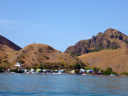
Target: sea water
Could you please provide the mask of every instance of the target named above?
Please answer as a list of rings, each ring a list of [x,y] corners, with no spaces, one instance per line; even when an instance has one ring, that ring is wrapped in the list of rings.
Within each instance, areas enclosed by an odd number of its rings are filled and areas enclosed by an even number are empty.
[[[55,75],[51,75],[33,74],[24,74],[12,73],[14,74],[8,73],[0,73],[0,96],[40,96],[128,96],[128,77],[120,77],[116,76],[114,77],[108,76],[104,76],[82,75],[73,75],[69,74]]]

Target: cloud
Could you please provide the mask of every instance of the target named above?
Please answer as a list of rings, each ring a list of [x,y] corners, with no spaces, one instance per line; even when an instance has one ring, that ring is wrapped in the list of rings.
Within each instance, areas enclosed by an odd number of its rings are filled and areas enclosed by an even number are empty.
[[[30,32],[28,33],[32,32],[30,33],[34,32],[33,33],[37,32],[35,33],[39,32],[37,33],[46,32],[48,30],[49,26],[45,24],[42,24],[37,22],[27,21],[15,20],[5,19],[0,17],[0,29],[3,30],[1,29],[11,30],[9,29],[16,31],[21,32],[19,31],[25,32]]]
[[[5,28],[14,29],[16,24],[16,21],[7,19],[0,18],[0,26],[1,28]]]
[[[0,19],[0,24],[8,24],[13,23],[13,21],[6,19]]]

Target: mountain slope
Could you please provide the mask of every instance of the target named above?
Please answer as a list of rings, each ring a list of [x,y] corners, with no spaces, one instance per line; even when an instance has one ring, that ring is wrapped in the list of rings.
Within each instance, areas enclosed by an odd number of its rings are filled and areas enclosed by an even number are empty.
[[[31,44],[27,46],[18,52],[13,56],[11,56],[13,57],[9,59],[9,62],[14,62],[23,61],[21,62],[25,65],[24,66],[34,67],[32,66],[43,64],[43,65],[46,64],[50,64],[51,67],[53,63],[53,65],[56,64],[54,65],[62,64],[64,66],[69,65],[73,65],[77,63],[79,61],[75,58],[77,57],[74,57],[68,54],[64,53],[62,53],[47,45],[43,44]]]
[[[0,35],[0,63],[8,63],[8,57],[9,59],[12,55],[13,57],[13,53],[14,55],[18,50],[22,49],[21,48],[9,40],[4,37]]]
[[[93,52],[79,56],[79,59],[83,61],[84,63],[88,63],[89,65],[93,67],[97,67],[105,70],[107,67],[111,67],[114,71],[120,73],[124,72],[128,72],[128,50],[104,50],[97,52]]]
[[[126,49],[128,44],[128,36],[127,36],[119,31],[111,28],[107,29],[104,33],[100,33],[96,36],[94,36],[90,39],[86,40],[82,40],[78,42],[73,46],[68,47],[65,52],[66,53],[72,54],[75,55],[79,55],[86,54],[86,53],[99,51],[105,49],[117,49],[121,48],[122,49]]]
[[[21,48],[9,40],[4,37],[0,35],[0,43],[1,45],[5,45],[12,49],[17,50],[17,51],[21,49]]]

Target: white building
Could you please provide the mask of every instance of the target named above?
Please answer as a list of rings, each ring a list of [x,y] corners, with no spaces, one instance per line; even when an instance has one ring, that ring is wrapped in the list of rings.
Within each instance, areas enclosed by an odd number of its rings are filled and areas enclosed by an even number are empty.
[[[22,67],[22,63],[21,65],[18,61],[14,66],[17,67]]]

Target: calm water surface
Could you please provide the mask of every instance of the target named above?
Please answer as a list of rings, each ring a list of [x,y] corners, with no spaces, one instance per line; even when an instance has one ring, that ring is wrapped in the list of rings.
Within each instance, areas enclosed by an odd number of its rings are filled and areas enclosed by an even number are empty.
[[[66,74],[64,75],[49,75],[25,74],[18,74],[4,73],[0,73],[0,96],[19,96],[17,95],[24,96],[22,95],[31,96],[128,96],[128,77],[114,77],[96,76],[91,76],[73,75]]]

